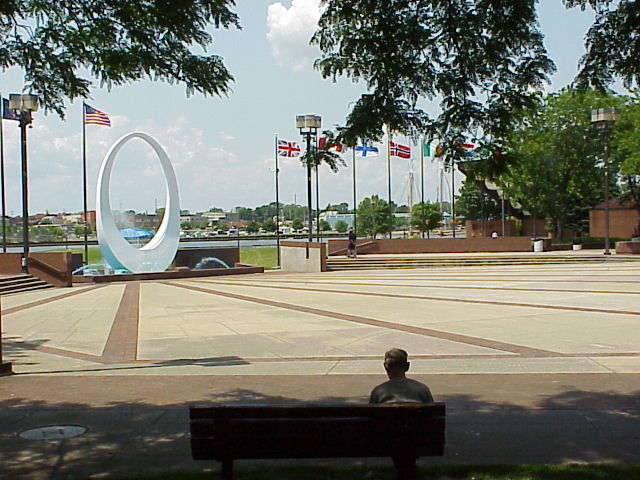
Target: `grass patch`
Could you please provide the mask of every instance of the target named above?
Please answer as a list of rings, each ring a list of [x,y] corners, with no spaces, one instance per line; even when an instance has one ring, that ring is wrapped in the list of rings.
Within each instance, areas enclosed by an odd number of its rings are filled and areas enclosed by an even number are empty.
[[[101,252],[98,246],[89,246],[88,248],[89,264],[103,264],[104,262]],[[69,251],[73,253],[78,253],[84,255],[84,247],[72,247],[74,248],[49,250],[47,251],[54,252],[62,252]]]
[[[640,478],[640,466],[625,466],[580,464],[578,465],[507,465],[485,466],[438,466],[418,469],[418,479],[441,480],[628,480]],[[250,469],[236,469],[233,476],[238,480],[395,480],[395,472],[392,468],[368,467],[286,466],[288,467],[270,467]],[[202,473],[170,473],[153,476],[139,476],[123,477],[123,480],[216,480],[221,478],[219,472],[204,472]]]
[[[273,269],[277,268],[277,247],[255,247],[251,248],[240,248],[240,263],[248,264],[257,266],[261,266],[267,269]]]

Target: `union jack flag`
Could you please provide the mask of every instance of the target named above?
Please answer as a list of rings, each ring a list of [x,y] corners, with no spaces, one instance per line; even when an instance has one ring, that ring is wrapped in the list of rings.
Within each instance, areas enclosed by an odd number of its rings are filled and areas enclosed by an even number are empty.
[[[283,157],[296,157],[300,156],[301,150],[299,145],[295,142],[291,142],[283,140],[278,140],[278,156]]]
[[[411,150],[409,146],[401,145],[393,142],[389,142],[390,154],[392,156],[396,156],[407,159],[411,157]]]

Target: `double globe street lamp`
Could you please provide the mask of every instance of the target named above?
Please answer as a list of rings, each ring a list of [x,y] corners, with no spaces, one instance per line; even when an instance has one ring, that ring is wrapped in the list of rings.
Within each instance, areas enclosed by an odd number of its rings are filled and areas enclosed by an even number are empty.
[[[312,181],[311,158],[311,141],[312,137],[316,137],[318,131],[321,127],[321,116],[315,115],[298,115],[296,118],[296,126],[299,130],[301,135],[306,139],[306,150],[307,160],[306,164],[307,168],[307,186],[308,208],[308,242],[312,242],[312,224],[313,220],[312,209]]]
[[[21,135],[21,167],[22,189],[22,210],[23,246],[22,269],[24,273],[29,273],[29,224],[28,203],[27,158],[27,142],[26,127],[32,124],[32,113],[38,110],[38,97],[30,94],[9,94],[9,108],[15,111],[18,118]]]

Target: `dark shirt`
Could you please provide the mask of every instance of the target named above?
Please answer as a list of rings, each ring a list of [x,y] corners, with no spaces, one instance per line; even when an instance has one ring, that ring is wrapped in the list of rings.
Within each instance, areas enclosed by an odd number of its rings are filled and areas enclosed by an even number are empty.
[[[433,397],[428,387],[423,383],[407,378],[402,379],[392,379],[374,388],[371,393],[369,403],[373,404],[411,402],[412,403],[433,403]]]

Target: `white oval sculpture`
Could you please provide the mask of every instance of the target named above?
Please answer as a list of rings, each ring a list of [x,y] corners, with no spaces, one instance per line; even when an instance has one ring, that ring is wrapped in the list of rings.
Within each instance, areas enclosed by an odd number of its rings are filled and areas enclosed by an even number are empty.
[[[170,265],[174,258],[179,244],[180,218],[179,195],[176,177],[169,158],[158,142],[148,135],[141,132],[134,132],[121,137],[111,148],[104,159],[99,173],[96,206],[96,219],[98,242],[104,259],[113,269],[126,269],[133,273],[159,272],[165,270]],[[155,236],[143,247],[139,249],[134,247],[121,236],[113,218],[110,202],[109,190],[112,168],[118,153],[125,144],[133,138],[140,138],[150,145],[156,153],[160,161],[165,178],[167,202],[162,222]]]

